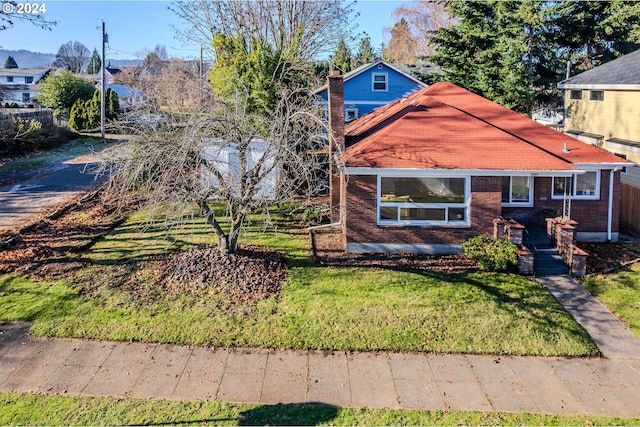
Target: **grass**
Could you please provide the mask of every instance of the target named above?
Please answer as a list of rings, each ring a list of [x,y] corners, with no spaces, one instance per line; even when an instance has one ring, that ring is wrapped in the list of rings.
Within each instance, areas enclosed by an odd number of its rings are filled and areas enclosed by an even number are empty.
[[[637,263],[622,270],[615,274],[591,276],[584,279],[583,283],[584,287],[601,301],[640,338],[640,263]]]
[[[341,408],[322,405],[259,405],[201,401],[181,402],[177,401],[86,397],[50,396],[14,393],[0,393],[0,425],[212,425],[409,425],[473,425],[484,426],[503,425],[507,426],[530,425],[640,425],[640,419],[579,415],[551,415],[520,413],[513,414],[492,412],[417,410],[369,409]]]
[[[399,271],[365,268],[330,268],[313,265],[306,236],[290,219],[275,217],[267,234],[258,221],[249,225],[243,238],[244,242],[277,248],[286,254],[292,265],[290,279],[280,294],[250,306],[235,306],[213,299],[162,294],[152,284],[154,256],[169,250],[180,250],[193,245],[213,242],[207,225],[194,219],[171,231],[151,228],[142,234],[143,215],[137,214],[82,256],[93,262],[75,278],[51,283],[37,281],[21,275],[0,275],[0,320],[27,320],[35,322],[30,332],[34,335],[221,346],[370,351],[374,350],[455,353],[560,356],[594,356],[598,350],[584,332],[541,286],[527,278],[510,274],[443,274],[421,271]]]

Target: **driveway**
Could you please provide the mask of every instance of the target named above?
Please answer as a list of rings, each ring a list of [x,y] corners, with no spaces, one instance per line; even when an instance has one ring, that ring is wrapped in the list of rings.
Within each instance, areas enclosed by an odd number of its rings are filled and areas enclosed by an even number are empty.
[[[92,172],[100,158],[100,153],[90,155],[88,154],[77,156],[41,169],[34,170],[29,178],[0,187],[0,230],[13,228],[24,224],[32,218],[65,201],[72,199],[89,190],[99,184]]]

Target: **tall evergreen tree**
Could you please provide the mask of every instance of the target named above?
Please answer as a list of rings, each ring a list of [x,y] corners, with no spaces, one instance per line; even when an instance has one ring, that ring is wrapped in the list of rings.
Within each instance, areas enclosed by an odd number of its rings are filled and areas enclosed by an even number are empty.
[[[94,48],[92,55],[87,66],[87,73],[90,74],[96,74],[100,73],[102,65],[100,56],[99,55],[97,51],[98,50]]]
[[[509,2],[493,0],[482,2],[455,0],[447,0],[447,9],[456,20],[457,24],[431,32],[431,41],[439,50],[429,58],[443,69],[445,79],[522,113],[530,114],[534,106],[561,105],[563,100],[555,85],[564,78],[567,60],[572,60],[578,69],[583,70],[639,48],[640,36],[640,3],[617,0],[608,2],[572,0],[556,2],[543,2],[532,0]]]
[[[605,2],[593,1],[566,0],[552,6],[551,10],[554,21],[553,36],[567,60],[571,60],[579,71],[583,71],[640,48],[640,2],[615,0]]]
[[[372,47],[370,37],[366,36],[361,39],[357,54],[355,59],[358,65],[368,64],[374,62],[375,58],[374,48]]]
[[[351,64],[352,58],[352,53],[343,38],[339,42],[333,57],[333,68],[340,70],[344,74],[348,73],[352,68]]]
[[[14,69],[19,68],[18,65],[15,60],[12,56],[8,56],[5,62],[4,67],[4,68],[9,69]]]

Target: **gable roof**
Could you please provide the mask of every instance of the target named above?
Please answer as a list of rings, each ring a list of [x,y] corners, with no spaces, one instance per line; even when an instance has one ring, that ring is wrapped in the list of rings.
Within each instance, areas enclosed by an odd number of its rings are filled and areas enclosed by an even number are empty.
[[[52,69],[47,67],[45,68],[16,68],[10,69],[4,68],[0,68],[0,76],[3,77],[34,77],[34,78],[43,76]]]
[[[412,81],[421,87],[426,87],[427,85],[409,73],[401,70],[399,68],[392,65],[382,60],[377,61],[372,63],[362,65],[359,67],[345,74],[342,81],[346,84],[348,81],[369,70],[376,67],[381,64],[389,68],[399,74]],[[314,94],[318,94],[327,90],[329,85],[324,85],[313,92]]]
[[[625,89],[640,90],[640,49],[633,52],[579,74],[563,81],[558,84],[558,88],[563,89]]]
[[[347,141],[356,143],[345,150],[344,160],[346,167],[367,168],[398,168],[533,171],[576,171],[576,165],[623,165],[625,161],[605,151],[567,136],[451,83],[439,82],[400,100],[392,102],[348,124],[344,130]]]

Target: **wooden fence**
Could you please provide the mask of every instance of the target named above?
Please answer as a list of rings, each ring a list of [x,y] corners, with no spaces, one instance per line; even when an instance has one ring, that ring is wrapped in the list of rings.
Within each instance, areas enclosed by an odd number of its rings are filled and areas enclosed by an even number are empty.
[[[640,188],[633,187],[625,184],[621,184],[621,195],[620,218],[620,227],[636,232],[640,232]]]

